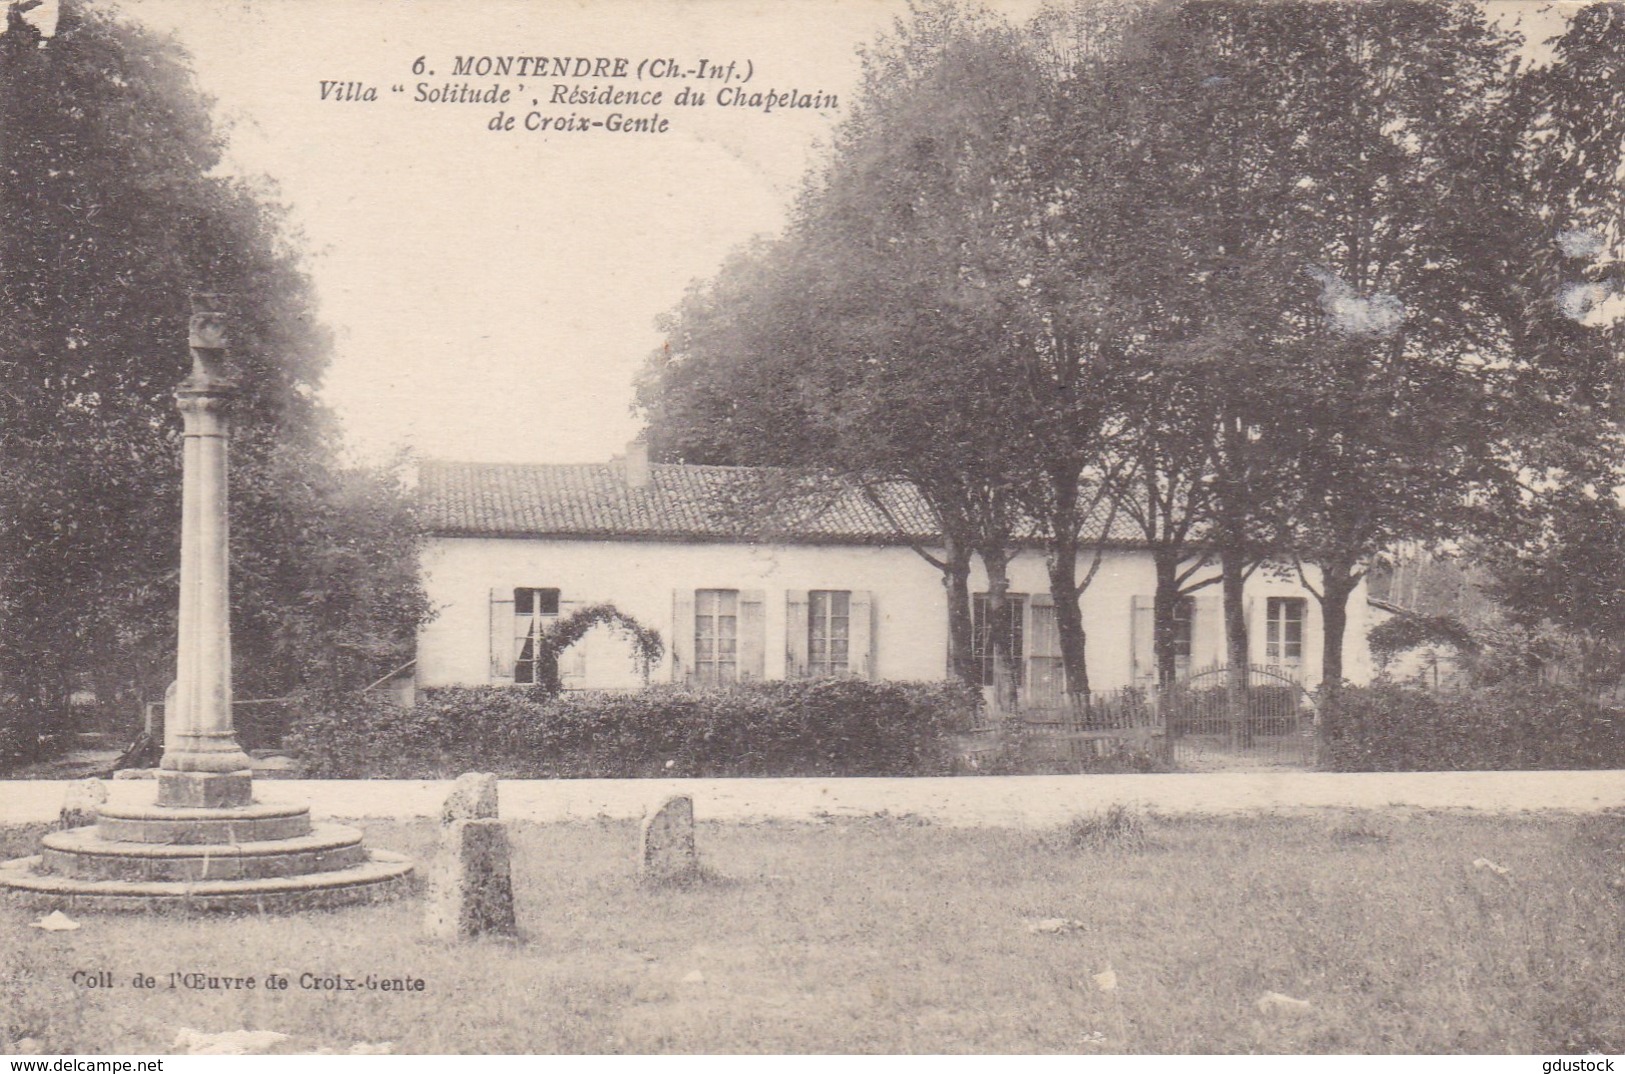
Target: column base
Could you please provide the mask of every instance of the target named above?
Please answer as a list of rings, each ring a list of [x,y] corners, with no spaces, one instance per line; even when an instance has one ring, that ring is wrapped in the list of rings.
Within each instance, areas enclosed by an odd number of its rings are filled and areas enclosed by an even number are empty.
[[[157,776],[157,805],[168,807],[197,808],[229,808],[249,805],[252,801],[252,774],[250,770],[224,773],[159,769]]]

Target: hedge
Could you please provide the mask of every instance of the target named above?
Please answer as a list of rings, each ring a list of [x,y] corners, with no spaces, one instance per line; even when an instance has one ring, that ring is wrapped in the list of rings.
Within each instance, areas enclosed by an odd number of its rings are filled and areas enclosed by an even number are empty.
[[[946,774],[952,770],[954,733],[972,725],[981,698],[978,689],[951,683],[904,683],[833,679],[743,684],[714,691],[662,686],[634,693],[569,693],[553,696],[508,688],[448,688],[428,691],[414,708],[402,708],[370,695],[331,699],[309,708],[285,743],[300,757],[307,775],[322,778],[445,778],[467,771],[487,771],[512,779],[764,776],[886,776]]]
[[[1380,684],[1362,688],[1344,687],[1339,693],[1331,724],[1332,739],[1327,766],[1336,771],[1553,770],[1625,767],[1625,709],[1584,690],[1567,685],[1503,682],[1491,686],[1463,692],[1436,693],[1397,684]]]

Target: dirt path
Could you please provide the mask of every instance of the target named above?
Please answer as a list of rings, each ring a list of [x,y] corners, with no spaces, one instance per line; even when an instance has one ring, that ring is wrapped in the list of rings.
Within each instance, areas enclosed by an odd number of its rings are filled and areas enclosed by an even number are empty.
[[[1299,772],[875,779],[596,780],[506,781],[501,785],[502,813],[507,818],[541,820],[639,817],[648,806],[673,793],[693,795],[697,818],[713,820],[814,819],[845,816],[906,815],[954,826],[1045,826],[1121,803],[1165,813],[1235,813],[1335,808],[1469,809],[1490,812],[1553,810],[1580,812],[1625,809],[1625,771],[1341,774]],[[307,802],[318,816],[369,819],[436,816],[449,787],[447,782],[258,780],[255,786],[260,801]],[[68,786],[64,781],[0,781],[0,824],[54,820]],[[113,802],[151,802],[155,787],[144,779],[108,783]]]

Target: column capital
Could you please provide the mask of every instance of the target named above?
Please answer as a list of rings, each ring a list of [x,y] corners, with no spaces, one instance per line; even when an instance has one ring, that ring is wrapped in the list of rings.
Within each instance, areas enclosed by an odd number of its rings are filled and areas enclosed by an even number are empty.
[[[191,374],[180,386],[181,392],[196,393],[229,394],[237,386],[226,374],[224,367],[229,335],[228,328],[227,295],[196,293],[190,296],[192,311],[189,321],[189,346],[193,362]]]

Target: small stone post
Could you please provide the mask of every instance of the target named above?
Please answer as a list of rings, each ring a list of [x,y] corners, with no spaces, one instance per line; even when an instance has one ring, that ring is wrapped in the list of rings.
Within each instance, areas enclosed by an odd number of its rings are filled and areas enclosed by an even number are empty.
[[[441,824],[449,824],[457,820],[484,819],[496,819],[499,815],[498,780],[493,773],[465,773],[456,779],[451,793],[443,804],[441,814]]]
[[[69,784],[62,807],[59,812],[59,828],[66,830],[92,825],[96,822],[98,809],[107,802],[108,792],[105,781],[93,778],[79,780]]]
[[[687,883],[699,878],[699,865],[695,841],[692,797],[679,795],[667,798],[658,808],[644,817],[641,828],[639,874],[644,881],[656,883]]]
[[[216,295],[194,295],[188,335],[194,369],[175,393],[184,422],[182,527],[177,682],[174,710],[165,712],[165,748],[159,775],[159,806],[228,807],[247,805],[251,800],[251,762],[236,740],[233,726],[228,577],[227,453],[229,434],[229,405],[236,386],[225,376],[226,318]]]
[[[516,933],[508,840],[505,825],[498,817],[497,779],[491,774],[471,773],[459,777],[442,808],[441,842],[438,857],[431,870],[425,910],[425,932],[432,938],[449,941],[467,940],[484,934],[511,935]]]

